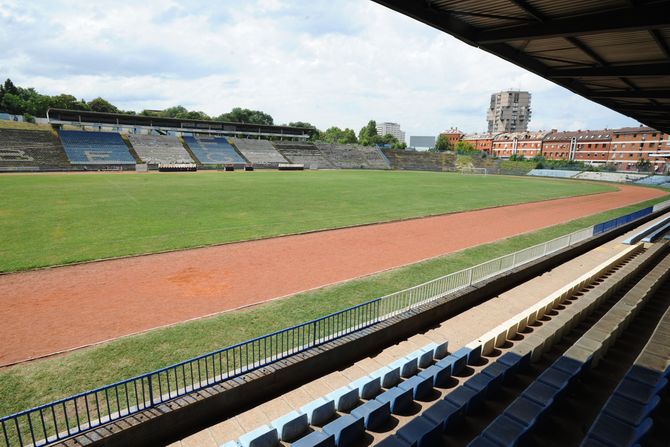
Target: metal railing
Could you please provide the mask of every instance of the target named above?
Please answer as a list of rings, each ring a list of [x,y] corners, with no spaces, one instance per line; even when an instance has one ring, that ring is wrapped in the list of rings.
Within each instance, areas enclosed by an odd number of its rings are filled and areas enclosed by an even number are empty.
[[[268,334],[145,374],[1,418],[0,423],[0,447],[47,445],[195,391],[249,372],[327,342],[355,332],[479,282],[555,252],[648,214],[648,208],[548,241],[427,282],[401,291],[384,296],[302,324]]]

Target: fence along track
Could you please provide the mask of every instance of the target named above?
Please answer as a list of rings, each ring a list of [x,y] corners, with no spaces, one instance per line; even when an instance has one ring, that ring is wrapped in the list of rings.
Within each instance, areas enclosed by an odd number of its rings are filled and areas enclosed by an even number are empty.
[[[0,447],[47,445],[158,405],[167,401],[244,374],[295,354],[360,330],[429,302],[573,245],[592,237],[598,227],[600,233],[611,230],[670,205],[668,201],[595,226],[584,229],[486,262],[473,267],[449,274],[405,290],[381,297],[308,322],[278,331],[184,361],[161,369],[4,417],[0,421]]]

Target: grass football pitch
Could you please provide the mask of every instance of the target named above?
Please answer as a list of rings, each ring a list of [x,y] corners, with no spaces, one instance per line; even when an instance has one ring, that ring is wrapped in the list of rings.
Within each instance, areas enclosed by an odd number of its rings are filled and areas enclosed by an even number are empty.
[[[609,191],[611,186],[560,180],[494,176],[479,176],[426,172],[339,171],[311,172],[212,172],[196,173],[57,175],[9,175],[0,177],[0,232],[3,242],[0,246],[0,272],[18,271],[32,268],[126,255],[130,255],[275,236],[314,230],[400,219]]]

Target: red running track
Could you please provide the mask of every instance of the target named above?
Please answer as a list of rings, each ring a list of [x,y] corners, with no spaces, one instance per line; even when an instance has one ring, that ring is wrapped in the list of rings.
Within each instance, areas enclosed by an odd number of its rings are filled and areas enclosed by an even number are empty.
[[[49,355],[154,328],[258,303],[279,297],[366,275],[561,223],[592,214],[662,196],[663,192],[653,189],[621,185],[619,191],[586,196],[495,208],[403,221],[342,229],[174,252],[98,262],[0,276],[0,366]]]

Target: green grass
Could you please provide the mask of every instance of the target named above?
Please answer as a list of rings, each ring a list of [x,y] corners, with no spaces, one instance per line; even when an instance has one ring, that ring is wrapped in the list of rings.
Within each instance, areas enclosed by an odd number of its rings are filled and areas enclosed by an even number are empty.
[[[492,176],[476,177],[436,173],[362,171],[324,171],[320,172],[282,172],[170,174],[23,175],[0,176],[2,199],[0,203],[0,272],[15,271],[45,266],[273,236],[322,229],[578,195],[613,190],[610,185],[543,179]]]
[[[125,338],[55,358],[31,362],[0,370],[0,415],[4,415],[146,372],[207,352],[293,325],[462,269],[511,252],[519,250],[667,199],[665,197],[637,205],[610,211],[501,241],[476,247],[452,254],[345,283],[316,290],[248,309],[152,331],[139,335]]]

